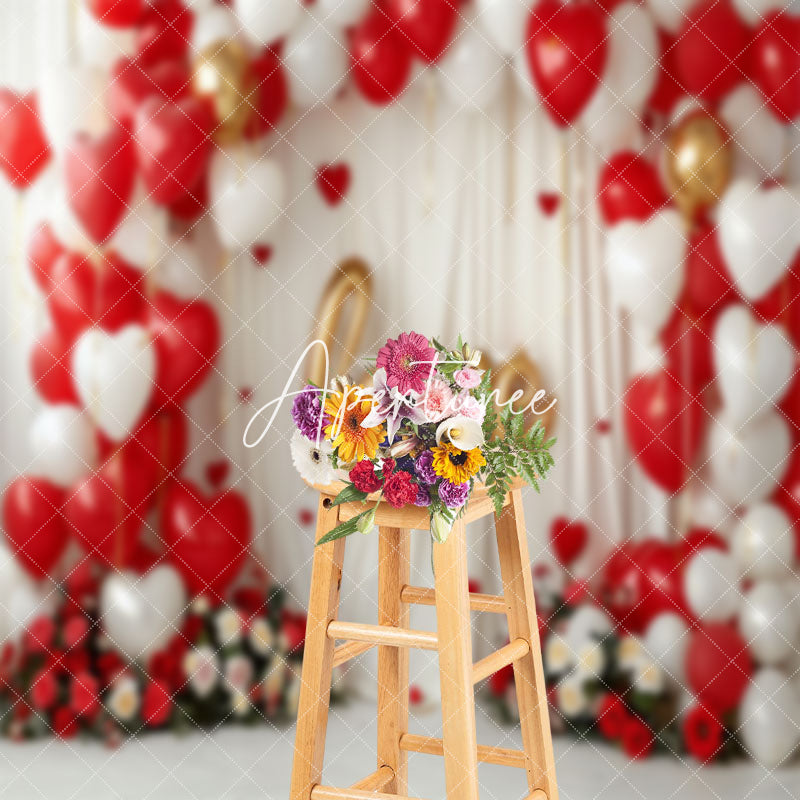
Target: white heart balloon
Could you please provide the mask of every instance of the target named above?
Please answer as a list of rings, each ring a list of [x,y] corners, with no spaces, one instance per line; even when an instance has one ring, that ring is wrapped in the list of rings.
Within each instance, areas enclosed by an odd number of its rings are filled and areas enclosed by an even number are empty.
[[[156,279],[159,287],[184,300],[191,300],[198,297],[209,287],[204,275],[205,273],[195,248],[185,241],[178,241],[170,247],[156,271]]]
[[[491,43],[505,56],[512,56],[523,49],[526,27],[533,3],[532,0],[476,0],[476,19],[478,23],[485,32]]]
[[[787,423],[776,411],[769,411],[741,427],[727,420],[722,416],[712,420],[708,443],[708,462],[710,482],[716,493],[732,508],[761,501],[769,496],[782,478],[791,446],[791,436]]]
[[[745,21],[748,25],[754,26],[758,24],[762,17],[766,16],[769,12],[782,10],[788,8],[791,4],[790,0],[733,0],[733,5],[741,19]]]
[[[675,33],[681,28],[685,21],[692,6],[695,4],[696,0],[647,0],[647,4],[655,19],[661,27],[670,32]]]
[[[65,488],[70,486],[93,469],[96,463],[97,452],[94,428],[86,412],[76,406],[68,404],[60,404],[45,407],[36,417],[31,428],[30,436],[33,458],[32,471],[57,485]]]
[[[300,0],[234,0],[234,9],[246,36],[257,45],[268,45],[287,35],[299,19],[302,6]],[[322,20],[327,16],[322,13]],[[341,24],[332,20],[332,23]]]
[[[156,366],[156,354],[149,332],[141,325],[129,325],[113,334],[97,329],[88,329],[78,340],[72,353],[72,366],[76,387],[80,398],[100,429],[113,441],[120,441],[130,434],[151,399]]]
[[[254,159],[243,152],[229,150],[216,152],[212,158],[209,175],[210,212],[214,220],[219,237],[225,247],[239,251],[247,250],[258,241],[264,241],[271,228],[281,216],[284,209],[285,190],[282,168],[274,161],[263,157]]]
[[[783,186],[775,185],[764,188],[752,179],[741,178],[732,183],[723,196],[717,209],[718,235],[722,255],[737,286],[748,301],[758,300],[780,281],[790,264],[800,242],[800,220],[797,198]]]
[[[683,584],[687,605],[695,616],[709,622],[727,622],[735,616],[740,606],[739,579],[735,561],[730,554],[711,547],[701,549],[688,560],[684,573]]]
[[[160,649],[179,631],[187,602],[184,585],[177,571],[171,565],[160,565],[142,577],[129,572],[109,574],[101,587],[100,600],[101,622],[106,633],[120,651],[130,658],[143,660]]]
[[[743,423],[777,404],[786,393],[794,373],[794,349],[780,326],[759,324],[745,305],[736,305],[725,310],[716,322],[713,335],[715,368],[726,415],[732,422]]]
[[[623,221],[612,228],[607,235],[606,263],[610,285],[617,304],[628,310],[640,327],[655,335],[668,320],[683,285],[684,262],[686,243],[683,224],[678,211],[666,209],[645,222]]]
[[[370,4],[370,0],[315,0],[314,6],[320,18],[325,20],[328,24],[342,28],[348,27],[359,21],[365,13]]]
[[[217,3],[207,5],[200,10],[195,10],[191,36],[191,43],[193,52],[198,53],[218,44],[235,38],[240,28],[240,24],[233,12],[225,5]]]
[[[5,544],[0,544],[0,646],[7,641],[16,641],[33,620],[40,616],[50,615],[54,612],[55,595],[48,581],[43,581],[41,586],[21,567],[17,559]]]
[[[169,216],[165,209],[156,205],[138,192],[131,204],[131,210],[122,220],[109,242],[109,249],[117,253],[129,265],[143,271],[151,268],[163,258],[171,238]]]
[[[750,508],[737,525],[732,536],[732,552],[742,575],[749,579],[779,579],[791,574],[794,561],[794,537],[792,521],[782,509],[771,503],[759,503]]]
[[[89,12],[85,4],[80,4],[76,9],[76,32],[78,49],[83,62],[108,71],[118,61],[122,58],[135,56],[137,46],[137,32],[135,28],[116,28],[103,24]]]
[[[792,605],[793,596],[785,585],[770,581],[760,581],[746,592],[739,620],[739,629],[755,659],[760,665],[776,665],[787,662],[795,652],[800,632],[800,619]]]
[[[686,653],[690,638],[688,626],[682,616],[673,612],[662,612],[652,619],[646,630],[643,645],[649,656],[659,665],[671,682],[682,687],[686,682]]]

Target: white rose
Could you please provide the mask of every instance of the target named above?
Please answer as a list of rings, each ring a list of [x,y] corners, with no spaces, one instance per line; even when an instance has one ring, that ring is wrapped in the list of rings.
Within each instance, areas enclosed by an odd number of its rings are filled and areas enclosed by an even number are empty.
[[[221,646],[227,646],[235,643],[240,638],[241,630],[241,621],[239,615],[231,609],[223,606],[215,615],[214,620],[214,628]]]
[[[248,658],[242,655],[235,655],[228,659],[225,665],[225,678],[228,688],[234,692],[245,692],[249,689],[253,675],[253,669],[252,664]]]
[[[128,675],[121,675],[113,684],[105,703],[108,710],[117,720],[125,722],[131,720],[139,710],[140,702],[139,688],[135,679]]]
[[[254,620],[250,628],[249,635],[249,641],[253,650],[260,655],[265,656],[269,654],[273,644],[274,638],[272,630],[267,620],[260,616]]]
[[[204,698],[211,694],[218,682],[220,675],[216,656],[212,649],[206,646],[202,646],[188,651],[184,657],[183,664],[183,670],[189,685],[197,697]]]
[[[556,696],[557,706],[566,717],[576,717],[588,709],[588,699],[584,690],[583,684],[579,676],[575,672],[562,680],[556,687]]]

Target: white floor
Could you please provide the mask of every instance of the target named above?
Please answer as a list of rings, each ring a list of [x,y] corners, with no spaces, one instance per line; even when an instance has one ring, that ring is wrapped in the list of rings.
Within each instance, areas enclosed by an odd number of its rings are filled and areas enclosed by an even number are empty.
[[[251,798],[287,800],[293,741],[293,728],[229,727],[213,735],[195,733],[179,737],[159,734],[140,737],[113,751],[98,743],[50,741],[18,744],[0,743],[0,798],[11,800],[244,800]],[[797,800],[800,796],[800,766],[771,772],[756,765],[737,762],[736,766],[703,768],[662,757],[631,765],[613,748],[560,738],[555,741],[561,800],[741,800]],[[329,725],[325,782],[346,787],[374,769],[374,727],[372,706],[363,701],[333,708]],[[521,771],[487,765],[481,767],[481,797],[487,800],[518,800],[526,794]],[[437,756],[414,755],[411,760],[411,795],[432,800],[444,799],[443,769]],[[479,741],[489,744],[518,746],[517,732],[498,727],[484,712],[479,713]],[[417,712],[411,730],[435,735],[439,717],[436,707]]]

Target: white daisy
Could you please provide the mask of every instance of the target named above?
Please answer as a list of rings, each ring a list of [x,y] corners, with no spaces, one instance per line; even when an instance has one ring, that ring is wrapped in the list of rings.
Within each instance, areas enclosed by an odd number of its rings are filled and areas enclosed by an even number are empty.
[[[128,675],[121,675],[113,684],[105,701],[105,705],[114,718],[123,722],[131,720],[139,710],[140,702],[140,697],[137,683],[135,679]]]
[[[223,607],[214,615],[214,627],[221,646],[228,646],[238,641],[241,633],[241,620],[239,616],[233,609],[227,607]]]
[[[217,660],[214,652],[210,647],[202,646],[188,651],[184,657],[183,664],[183,670],[190,686],[197,697],[203,698],[208,696],[213,691],[217,684],[220,676]]]
[[[330,442],[322,441],[317,449],[316,443],[309,440],[297,429],[292,436],[290,445],[292,461],[295,467],[303,479],[309,483],[321,485],[329,484],[335,480],[335,474],[330,459],[332,448]]]
[[[635,688],[645,694],[658,694],[665,688],[665,679],[664,672],[656,662],[642,662],[639,666],[634,679],[634,684]]]
[[[567,717],[575,717],[587,710],[588,706],[588,698],[584,689],[582,680],[575,672],[560,681],[556,688],[556,697],[557,705],[561,712]]]
[[[250,627],[249,636],[249,642],[254,651],[260,655],[265,656],[269,654],[274,641],[274,637],[270,626],[266,619],[259,617],[254,620]]]
[[[547,640],[544,650],[544,660],[547,670],[552,674],[558,674],[563,672],[572,667],[576,661],[573,653],[563,637],[558,634],[552,634]]]
[[[606,665],[606,658],[602,643],[590,640],[584,643],[577,652],[576,670],[580,676],[586,679],[598,678],[602,673]]]

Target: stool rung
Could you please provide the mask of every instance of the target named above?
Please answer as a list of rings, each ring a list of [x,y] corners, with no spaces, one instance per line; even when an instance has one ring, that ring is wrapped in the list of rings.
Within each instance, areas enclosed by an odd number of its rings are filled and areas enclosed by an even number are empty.
[[[529,643],[525,639],[517,638],[511,642],[473,665],[473,684],[478,683],[504,667],[526,656],[530,651]]]
[[[506,614],[507,609],[504,597],[478,593],[470,593],[470,608],[474,611],[502,614]],[[434,589],[405,585],[401,592],[401,598],[403,602],[411,604],[435,606],[435,593]]]
[[[390,626],[374,625],[334,620],[328,624],[327,632],[328,638],[351,641],[367,642],[373,645],[378,645],[436,650],[438,646],[438,639],[436,634],[431,632],[411,630]]]
[[[333,668],[337,667],[358,656],[372,649],[375,645],[369,642],[351,641],[334,648]]]
[[[418,799],[400,795],[383,793],[366,790],[358,790],[350,788],[337,788],[329,786],[315,785],[311,792],[311,800],[418,800]]]
[[[548,800],[548,796],[543,790],[537,789],[525,798],[525,800]]]
[[[479,761],[505,766],[526,769],[526,756],[523,751],[512,749],[482,745],[478,745],[477,756]],[[400,739],[400,750],[441,756],[444,752],[442,738],[429,737],[415,734],[403,734]]]
[[[392,780],[395,774],[393,769],[387,765],[383,765],[374,772],[349,787],[354,790],[376,792],[383,791]]]

